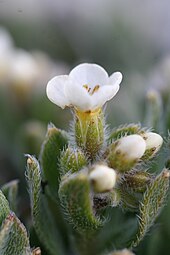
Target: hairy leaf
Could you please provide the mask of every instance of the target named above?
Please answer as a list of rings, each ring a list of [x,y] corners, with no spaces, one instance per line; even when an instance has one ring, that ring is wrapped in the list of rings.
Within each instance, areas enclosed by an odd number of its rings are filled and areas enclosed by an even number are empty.
[[[45,195],[41,193],[41,176],[40,167],[38,162],[34,157],[28,156],[27,165],[27,169],[26,174],[29,187],[30,198],[31,200],[31,205],[33,221],[35,230],[40,240],[46,248],[50,253],[52,255],[57,255],[55,254],[61,255],[66,254],[64,250],[61,236],[59,235],[58,228],[51,212],[49,209],[48,202]]]
[[[131,247],[136,247],[144,237],[145,235],[153,224],[155,220],[159,214],[165,203],[167,197],[169,186],[169,180],[170,174],[168,170],[164,169],[152,182],[148,187],[145,193],[144,194],[143,200],[140,205],[139,212],[139,226],[136,238],[132,243]]]
[[[15,214],[11,212],[4,221],[0,231],[0,254],[3,255],[31,255],[31,251],[29,241],[26,230],[24,226],[15,215]]]

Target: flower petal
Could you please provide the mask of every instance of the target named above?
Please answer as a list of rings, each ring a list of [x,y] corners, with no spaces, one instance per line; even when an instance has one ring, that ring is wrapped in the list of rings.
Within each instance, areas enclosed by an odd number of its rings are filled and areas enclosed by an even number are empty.
[[[101,107],[109,100],[115,96],[119,89],[119,85],[117,84],[118,85],[114,84],[116,85],[108,85],[100,87],[98,91],[92,95],[92,108],[93,110],[99,107]]]
[[[108,83],[108,75],[106,71],[100,66],[96,64],[92,64],[84,63],[85,64],[81,64],[76,67],[70,72],[69,77],[71,78],[81,86],[85,85],[89,85],[92,89],[97,85],[99,85],[101,86]]]
[[[121,73],[119,72],[114,72],[109,78],[109,84],[117,86],[118,85],[121,83],[123,77]]]
[[[90,96],[85,88],[81,86],[70,78],[68,83],[65,87],[65,94],[68,99],[70,103],[70,104],[83,111],[86,111],[91,109],[91,96]]]
[[[62,108],[65,108],[65,106],[69,106],[70,104],[69,100],[68,99],[65,95],[64,90],[65,92],[65,86],[67,86],[68,80],[69,79],[68,75],[60,75],[62,76],[57,76],[50,80],[47,85],[46,91],[47,95],[50,100],[51,101]]]

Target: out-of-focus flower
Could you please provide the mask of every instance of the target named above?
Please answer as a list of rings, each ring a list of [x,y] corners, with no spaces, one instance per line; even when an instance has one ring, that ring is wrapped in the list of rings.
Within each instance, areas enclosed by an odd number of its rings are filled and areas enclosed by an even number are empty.
[[[46,53],[39,50],[35,50],[31,53],[34,58],[38,67],[38,76],[37,87],[39,94],[42,90],[44,94],[44,92],[46,85],[49,80],[50,79],[56,75],[60,75],[64,73],[68,72],[69,68],[67,64],[63,62],[56,61],[56,62],[49,57]]]
[[[11,83],[20,85],[24,85],[24,84],[28,85],[32,85],[37,80],[38,70],[38,66],[35,60],[32,55],[28,52],[24,50],[19,49],[14,52],[9,75],[9,79]]]
[[[64,109],[67,106],[72,106],[81,111],[94,111],[99,108],[100,108],[109,100],[115,96],[119,89],[119,86],[122,80],[122,75],[119,71],[114,73],[109,77],[106,71],[100,66],[96,64],[89,64],[85,63],[79,65],[72,70],[69,75],[63,75],[54,77],[47,85],[47,95],[50,100],[54,103]]]
[[[148,81],[150,85],[150,89],[158,90],[162,94],[167,96],[167,91],[169,94],[170,88],[170,55],[168,55],[162,59],[151,71],[150,75],[148,79],[150,81]]]
[[[13,41],[12,39],[8,33],[4,28],[0,27],[0,83],[3,83],[6,79],[7,75],[8,75],[11,62],[11,60],[13,52]]]
[[[114,169],[107,167],[109,166],[103,165],[95,165],[93,170],[90,173],[89,178],[92,184],[93,188],[95,192],[106,192],[110,190],[115,186],[116,182],[116,173]]]

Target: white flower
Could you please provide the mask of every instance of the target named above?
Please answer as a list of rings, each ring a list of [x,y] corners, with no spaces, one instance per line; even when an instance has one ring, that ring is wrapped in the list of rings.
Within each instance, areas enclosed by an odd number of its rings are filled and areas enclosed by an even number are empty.
[[[143,138],[139,135],[133,134],[135,135],[130,135],[122,138],[120,139],[118,145],[116,147],[116,152],[120,153],[121,154],[126,158],[129,160],[135,160],[141,158],[145,152],[146,148],[146,144]]]
[[[119,89],[119,85],[122,80],[122,75],[119,71],[114,73],[109,77],[106,71],[100,66],[96,64],[89,64],[85,63],[79,65],[72,70],[69,75],[65,75],[57,76],[48,82],[47,87],[47,95],[50,100],[54,103],[64,109],[67,106],[73,106],[77,109],[84,111],[92,110],[93,111],[101,107],[109,100],[115,96]]]
[[[115,186],[116,182],[116,173],[114,169],[107,167],[109,166],[103,165],[95,165],[93,170],[90,173],[89,178],[93,186],[94,191],[97,192],[106,192],[110,190]]]
[[[10,67],[13,51],[13,43],[12,39],[8,33],[4,28],[0,27],[0,84],[2,81],[2,83],[6,81],[9,74],[9,65]]]
[[[159,150],[163,143],[163,138],[158,134],[153,132],[149,132],[145,134],[144,135],[143,137],[146,143],[146,150],[154,149],[154,153],[155,153]]]
[[[24,85],[27,84],[31,85],[34,84],[38,74],[38,67],[35,60],[31,54],[24,50],[20,49],[15,51],[13,55],[13,59],[11,61],[11,68],[9,76],[10,80],[14,83],[20,83]]]

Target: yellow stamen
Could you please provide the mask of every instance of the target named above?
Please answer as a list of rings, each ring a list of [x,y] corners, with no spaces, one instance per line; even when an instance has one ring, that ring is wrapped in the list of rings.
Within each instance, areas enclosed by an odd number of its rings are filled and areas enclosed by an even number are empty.
[[[89,89],[88,85],[86,84],[82,86],[88,91]]]
[[[100,86],[98,85],[96,85],[91,93],[91,95],[92,95],[99,90]]]
[[[82,86],[87,90],[87,92],[91,95],[92,95],[99,90],[100,86],[101,85],[96,85],[93,89],[93,90],[86,84]]]

